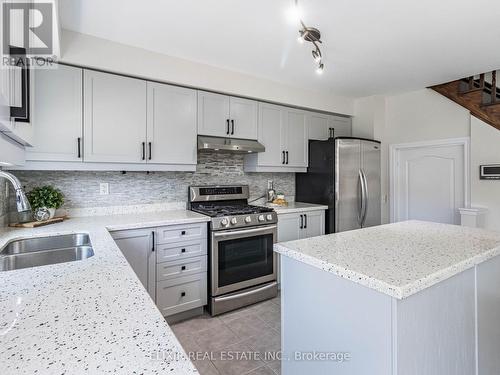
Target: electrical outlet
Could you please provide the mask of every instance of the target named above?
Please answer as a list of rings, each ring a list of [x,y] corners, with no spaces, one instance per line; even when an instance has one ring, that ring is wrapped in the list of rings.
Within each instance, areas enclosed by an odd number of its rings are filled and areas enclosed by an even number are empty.
[[[109,195],[109,183],[100,183],[100,187],[99,191],[100,195]]]

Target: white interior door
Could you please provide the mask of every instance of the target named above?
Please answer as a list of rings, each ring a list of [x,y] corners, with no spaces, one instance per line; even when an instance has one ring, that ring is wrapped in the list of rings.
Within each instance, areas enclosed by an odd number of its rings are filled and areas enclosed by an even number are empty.
[[[459,143],[443,143],[439,144],[419,145],[414,147],[408,146],[397,148],[393,154],[394,171],[393,198],[393,221],[420,220],[452,224],[460,224],[459,207],[465,207],[468,202],[467,195],[467,181],[468,149],[467,142]]]

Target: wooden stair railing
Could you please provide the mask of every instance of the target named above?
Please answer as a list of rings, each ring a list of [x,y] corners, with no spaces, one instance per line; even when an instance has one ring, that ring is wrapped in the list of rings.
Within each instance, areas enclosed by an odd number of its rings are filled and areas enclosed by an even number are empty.
[[[500,130],[500,91],[497,80],[497,71],[491,71],[491,84],[489,81],[489,73],[487,80],[485,72],[479,75],[467,77],[462,79],[432,86],[430,88],[466,108],[475,116],[494,127]]]

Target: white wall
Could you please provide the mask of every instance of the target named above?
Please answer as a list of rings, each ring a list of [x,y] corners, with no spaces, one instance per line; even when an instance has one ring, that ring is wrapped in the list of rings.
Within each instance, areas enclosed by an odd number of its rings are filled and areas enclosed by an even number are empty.
[[[66,30],[63,30],[61,41],[61,61],[68,63],[165,82],[216,91],[297,106],[349,115],[353,115],[353,99],[333,95],[327,92],[322,92],[307,90],[255,77],[245,74],[168,56],[153,52]]]
[[[500,181],[482,180],[478,179],[480,164],[487,164],[500,163],[500,131],[486,124],[483,121],[471,116],[471,205],[479,207],[487,207],[488,211],[485,217],[485,224],[486,228],[500,231]]]
[[[470,116],[467,110],[429,89],[424,89],[412,92],[389,96],[379,96],[356,99],[354,105],[353,136],[376,139],[382,141],[382,148],[381,152],[382,162],[382,222],[387,223],[390,217],[389,196],[389,145],[394,144],[438,139],[468,137],[470,133]]]

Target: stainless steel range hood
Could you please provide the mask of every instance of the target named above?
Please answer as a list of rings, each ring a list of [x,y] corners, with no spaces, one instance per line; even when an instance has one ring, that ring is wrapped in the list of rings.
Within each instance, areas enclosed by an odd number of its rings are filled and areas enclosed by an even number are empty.
[[[251,140],[230,138],[207,136],[198,136],[198,151],[222,151],[236,153],[249,153],[264,152],[266,148],[256,140]]]

